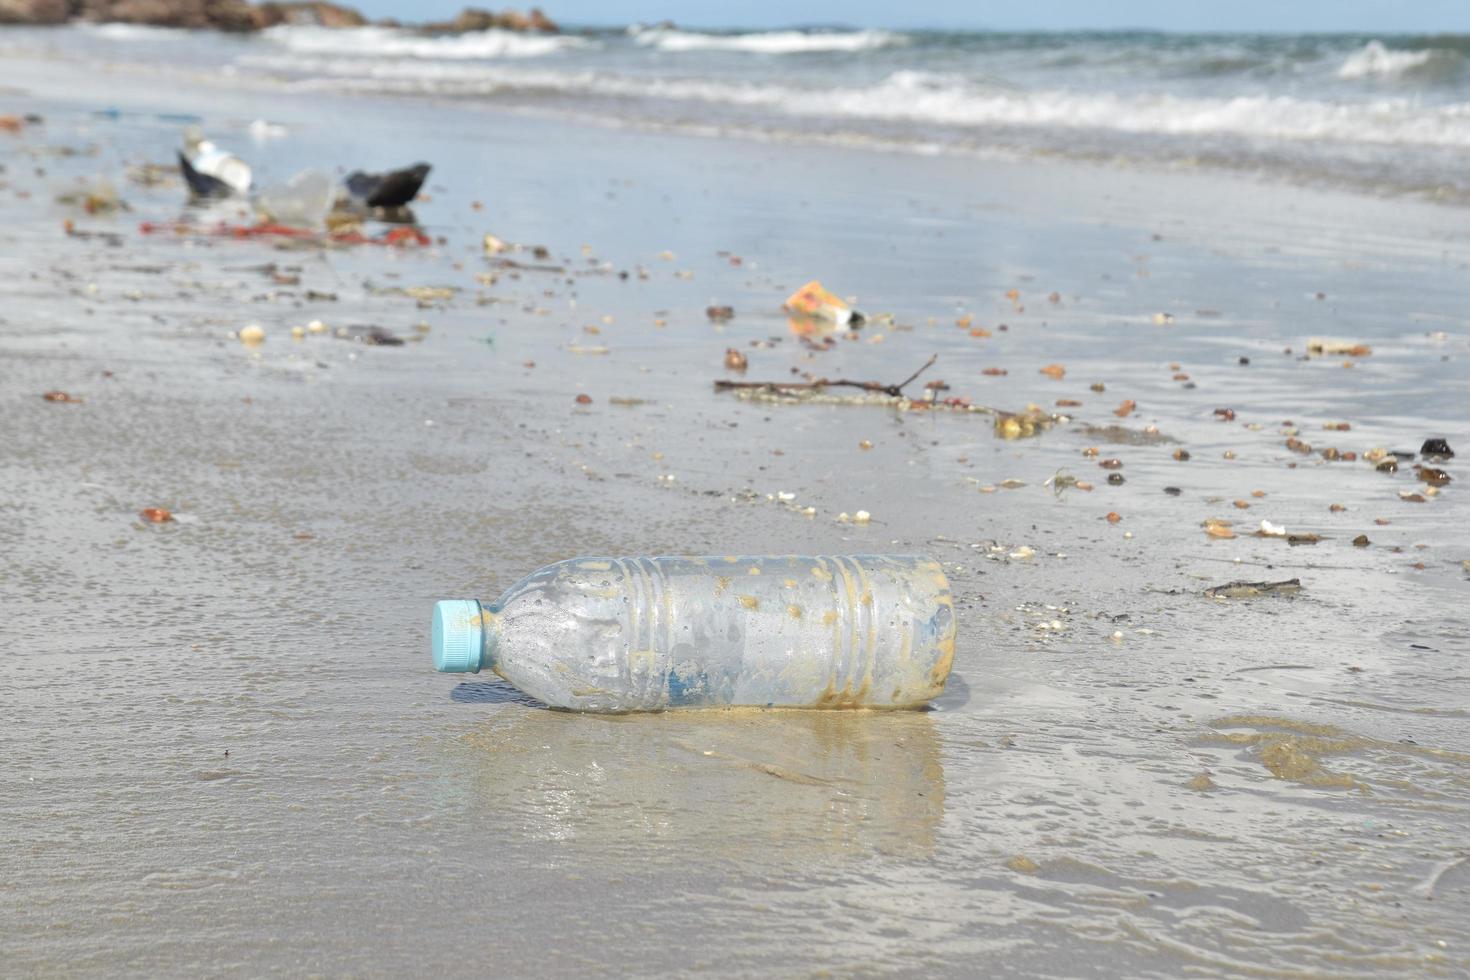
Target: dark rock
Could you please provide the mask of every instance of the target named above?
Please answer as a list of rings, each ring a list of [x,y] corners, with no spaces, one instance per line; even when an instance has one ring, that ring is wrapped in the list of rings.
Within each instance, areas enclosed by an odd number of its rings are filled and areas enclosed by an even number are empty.
[[[538,8],[533,8],[528,15],[512,9],[499,13],[479,8],[466,7],[453,20],[442,22],[433,22],[423,25],[421,30],[430,34],[459,34],[496,29],[519,32],[559,33],[559,27]]]
[[[72,4],[67,0],[0,0],[0,24],[23,25],[55,25],[65,23],[73,15]]]
[[[261,4],[254,9],[256,28],[263,29],[283,24],[317,26],[329,28],[348,28],[366,26],[369,21],[355,9],[322,0],[302,0],[302,2],[270,2]]]
[[[0,24],[59,24],[75,19],[98,23],[123,23],[192,29],[212,29],[230,32],[250,32],[282,24],[310,25],[334,28],[359,27],[370,22],[355,9],[325,0],[291,0],[253,5],[247,0],[0,0]]]
[[[191,29],[213,29],[230,32],[247,32],[256,30],[255,12],[247,0],[83,0],[74,7],[75,15],[85,20],[102,23],[122,23]]]
[[[1448,459],[1453,458],[1455,454],[1445,439],[1441,438],[1432,438],[1426,440],[1421,447],[1420,454],[1424,456],[1436,456]]]

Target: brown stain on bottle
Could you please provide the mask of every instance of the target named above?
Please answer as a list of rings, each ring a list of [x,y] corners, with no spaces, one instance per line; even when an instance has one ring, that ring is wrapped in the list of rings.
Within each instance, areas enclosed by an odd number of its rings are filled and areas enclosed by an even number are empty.
[[[839,709],[854,709],[874,706],[870,703],[871,679],[866,677],[855,692],[849,683],[840,690],[836,689],[834,683],[829,682],[828,686],[815,701],[816,707]]]

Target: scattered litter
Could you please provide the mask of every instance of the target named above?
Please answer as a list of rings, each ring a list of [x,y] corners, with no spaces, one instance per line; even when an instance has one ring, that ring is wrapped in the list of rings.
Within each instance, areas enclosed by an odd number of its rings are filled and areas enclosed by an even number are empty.
[[[1064,366],[1060,364],[1053,363],[1042,367],[1039,372],[1055,380],[1061,380],[1065,377],[1066,370]]]
[[[1368,345],[1357,342],[1317,337],[1308,339],[1307,348],[1309,354],[1328,355],[1343,355],[1355,357],[1369,356],[1372,352]]]
[[[387,211],[403,208],[415,198],[432,168],[427,163],[419,163],[409,167],[381,173],[370,173],[355,171],[347,176],[344,181],[349,205],[354,208]]]
[[[826,290],[818,280],[812,280],[792,294],[784,303],[784,307],[788,312],[818,320],[828,321],[839,326],[860,327],[867,319],[845,301]]]
[[[1274,524],[1267,520],[1262,520],[1260,526],[1259,535],[1269,537],[1287,537],[1287,530],[1282,526]]]
[[[237,337],[240,342],[248,346],[253,346],[258,345],[264,341],[266,335],[264,329],[258,324],[250,324],[238,330]]]
[[[1087,491],[1091,491],[1091,486],[1078,480],[1072,475],[1059,468],[1049,480],[1044,481],[1043,486],[1051,488],[1056,498],[1061,498],[1065,490],[1072,488]]]
[[[458,291],[458,287],[448,286],[439,286],[418,285],[414,286],[384,288],[373,290],[376,295],[402,295],[414,300],[422,306],[430,305],[444,302],[453,298]]]
[[[138,515],[146,521],[153,523],[165,523],[174,521],[174,516],[167,508],[145,508]]]
[[[195,225],[184,222],[161,223],[145,222],[139,225],[139,232],[146,235],[170,234],[180,237],[190,236],[245,239],[262,238],[277,238],[298,240],[308,244],[317,244],[403,246],[429,246],[432,240],[419,229],[411,227],[396,227],[378,235],[367,236],[355,226],[323,233],[316,230],[270,223],[253,225],[234,225],[223,222],[208,226]]]
[[[994,432],[1000,439],[1009,440],[1034,437],[1045,431],[1062,418],[1046,412],[1037,405],[1031,404],[1022,412],[1017,413],[1003,412],[997,414],[994,423]]]
[[[84,399],[71,395],[65,391],[53,390],[43,393],[42,398],[47,401],[60,403],[77,404],[82,403]]]
[[[181,172],[193,196],[203,198],[227,197],[246,194],[251,186],[252,176],[250,167],[238,158],[222,150],[205,138],[196,125],[185,130],[183,147],[178,156]]]
[[[1232,529],[1231,521],[1211,518],[1206,520],[1203,524],[1204,530],[1209,537],[1220,539],[1232,539],[1236,537],[1236,533]]]
[[[706,308],[706,316],[712,322],[720,323],[729,321],[736,315],[733,307],[728,305],[718,306],[712,305]]]
[[[1289,580],[1269,582],[1234,581],[1206,589],[1203,595],[1217,599],[1238,599],[1274,596],[1296,595],[1304,590],[1298,577]]]
[[[733,371],[744,372],[748,366],[748,358],[744,353],[735,348],[727,348],[724,358],[724,366],[728,369]]]
[[[334,191],[332,179],[322,171],[309,169],[296,174],[288,183],[263,189],[256,198],[256,208],[263,218],[263,223],[315,230],[325,226]]]
[[[399,337],[386,329],[378,326],[371,326],[364,328],[357,328],[360,332],[353,334],[353,339],[366,345],[383,346],[402,346],[406,343],[403,338]]]
[[[1420,450],[1421,455],[1427,457],[1440,457],[1446,459],[1453,458],[1455,454],[1445,439],[1441,438],[1430,438],[1423,443]]]
[[[130,206],[121,199],[115,186],[105,178],[99,178],[94,181],[83,184],[80,189],[59,195],[56,199],[58,203],[80,208],[90,215],[102,215],[131,210]]]

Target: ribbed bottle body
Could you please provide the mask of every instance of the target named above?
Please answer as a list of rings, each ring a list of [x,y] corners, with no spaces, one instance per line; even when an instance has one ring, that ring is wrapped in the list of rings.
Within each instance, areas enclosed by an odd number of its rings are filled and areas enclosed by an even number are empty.
[[[921,704],[941,692],[953,658],[955,619],[947,581],[937,561],[913,556],[580,558],[546,567],[513,586],[485,615],[489,666],[519,688],[553,706],[590,711],[628,711],[711,706],[856,707],[907,707]]]

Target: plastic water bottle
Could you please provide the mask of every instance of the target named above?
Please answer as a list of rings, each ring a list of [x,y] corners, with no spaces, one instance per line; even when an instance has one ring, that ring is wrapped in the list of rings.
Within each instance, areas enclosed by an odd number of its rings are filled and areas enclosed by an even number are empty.
[[[476,672],[487,668],[552,707],[597,712],[655,711],[671,708],[729,706],[848,708],[918,707],[942,691],[952,664],[956,626],[949,584],[938,562],[917,556],[733,557],[579,558],[553,564],[516,583],[494,604],[468,600],[440,600],[433,613],[431,642],[435,667],[442,672]]]

